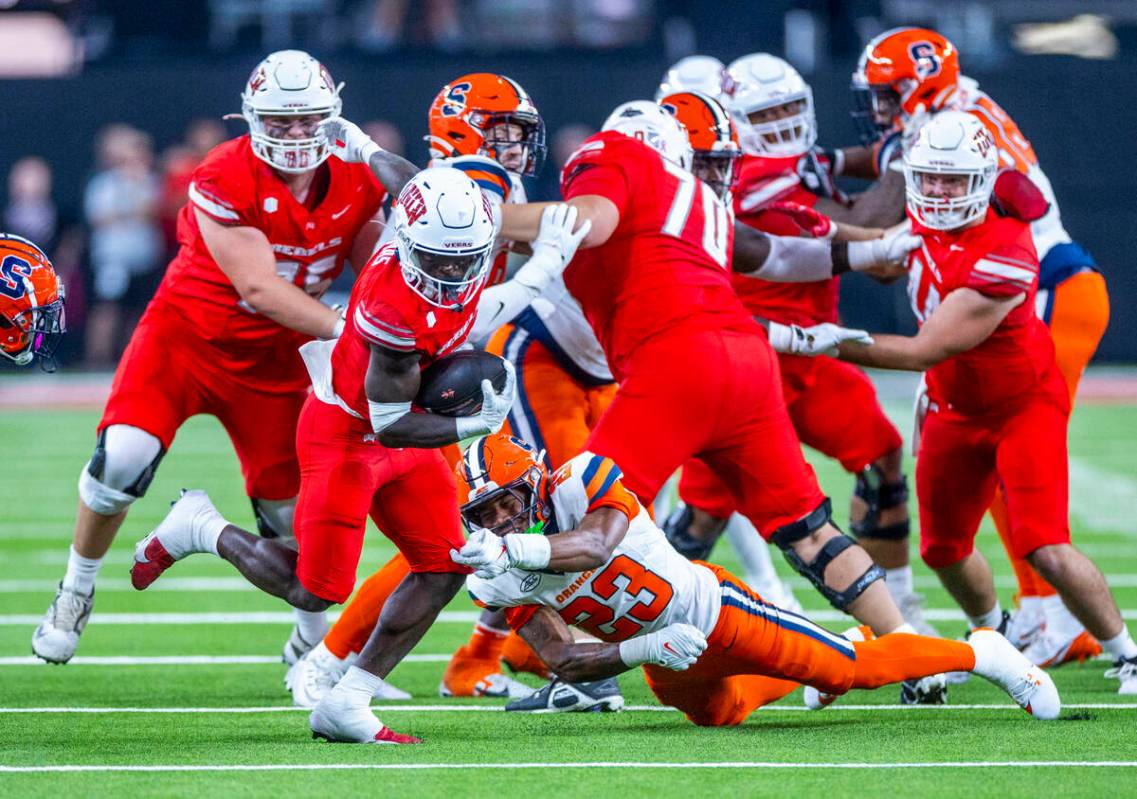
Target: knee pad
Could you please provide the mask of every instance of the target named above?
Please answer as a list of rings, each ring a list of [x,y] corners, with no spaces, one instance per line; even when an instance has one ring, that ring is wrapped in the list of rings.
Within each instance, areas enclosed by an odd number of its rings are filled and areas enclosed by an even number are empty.
[[[100,432],[93,456],[80,474],[79,491],[82,501],[95,513],[108,516],[120,513],[145,494],[166,451],[157,437],[139,428],[128,425],[111,425]]]
[[[681,504],[670,513],[663,524],[662,529],[668,541],[675,550],[689,560],[705,560],[709,555],[722,531],[721,530],[708,540],[702,540],[691,535],[690,528],[693,517],[693,510],[689,505]]]
[[[770,539],[781,549],[786,560],[794,570],[804,577],[836,608],[844,612],[872,583],[884,578],[884,570],[874,563],[844,590],[838,591],[826,585],[824,575],[828,566],[834,559],[848,548],[856,545],[854,541],[842,533],[826,542],[811,562],[807,562],[793,550],[793,544],[813,533],[831,520],[831,501],[827,498],[820,506],[804,518],[778,529]]]
[[[268,500],[251,498],[251,502],[255,516],[258,532],[263,538],[277,540],[293,549],[297,548],[293,527],[293,520],[296,502],[296,498],[291,498],[284,500]]]
[[[867,507],[866,514],[862,521],[851,525],[852,532],[858,538],[868,538],[890,540],[902,540],[910,535],[910,523],[909,519],[886,526],[880,526],[880,512],[906,505],[908,498],[908,488],[906,476],[902,475],[898,481],[887,482],[880,468],[874,464],[870,464],[855,476],[854,495],[866,503]]]

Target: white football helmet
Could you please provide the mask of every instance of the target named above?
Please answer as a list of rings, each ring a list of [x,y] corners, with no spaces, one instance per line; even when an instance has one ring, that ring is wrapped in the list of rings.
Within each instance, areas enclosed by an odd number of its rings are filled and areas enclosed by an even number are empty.
[[[475,296],[485,278],[495,238],[495,226],[489,202],[477,184],[464,172],[452,167],[440,166],[420,171],[403,187],[394,210],[396,244],[403,276],[409,286],[429,303],[438,307],[459,310]]]
[[[748,154],[778,157],[802,155],[816,143],[816,125],[811,88],[791,65],[782,59],[767,53],[757,53],[741,57],[728,66],[726,82],[732,87],[729,104],[740,130],[740,137],[743,148]],[[783,118],[751,123],[749,117],[758,112],[795,103],[797,108]]]
[[[923,125],[915,143],[904,158],[907,206],[914,218],[926,227],[939,230],[952,230],[962,227],[986,214],[998,166],[998,152],[992,135],[974,115],[958,111],[941,111]],[[966,192],[956,197],[946,197],[943,193],[925,194],[923,182],[935,175],[967,176]]]
[[[644,142],[657,151],[666,159],[689,171],[691,167],[693,153],[686,130],[674,116],[655,102],[643,100],[625,102],[616,108],[609,116],[602,127],[602,131],[615,131]]]
[[[319,116],[321,120],[339,116],[341,111],[340,86],[335,85],[327,68],[306,52],[295,50],[282,50],[270,54],[254,69],[242,94],[242,115],[248,124],[254,153],[274,168],[286,173],[301,173],[314,169],[331,154],[318,130],[317,121],[305,126],[305,135],[299,138],[287,138],[279,134],[291,131],[287,126],[282,131],[273,124],[266,125],[265,118]]]
[[[722,101],[724,93],[723,81],[726,68],[724,64],[716,58],[704,55],[692,55],[684,58],[672,65],[663,78],[655,96],[657,102],[665,96],[679,92],[697,91]]]

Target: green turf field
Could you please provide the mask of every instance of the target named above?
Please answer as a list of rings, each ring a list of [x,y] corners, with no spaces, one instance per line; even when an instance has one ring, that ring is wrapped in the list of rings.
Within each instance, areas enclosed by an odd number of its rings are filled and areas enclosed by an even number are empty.
[[[571,796],[607,795],[616,789],[628,796],[872,796],[1124,796],[1137,794],[1137,700],[1118,706],[1117,683],[1103,680],[1104,661],[1063,668],[1054,674],[1067,708],[1058,722],[1036,722],[980,680],[952,688],[949,708],[899,709],[895,689],[855,693],[821,713],[802,712],[799,692],[734,729],[696,729],[675,712],[657,709],[638,672],[621,679],[630,710],[618,715],[515,717],[498,712],[500,703],[438,700],[437,687],[446,657],[468,635],[475,608],[460,597],[390,681],[414,694],[414,701],[379,711],[386,724],[427,740],[419,747],[361,747],[311,741],[304,712],[290,709],[277,657],[290,626],[284,605],[247,587],[227,563],[199,555],[179,565],[145,594],[130,589],[128,572],[132,546],[160,517],[180,486],[204,487],[230,519],[250,526],[252,519],[229,443],[214,419],[194,419],[183,429],[145,499],[138,503],[103,567],[94,614],[75,663],[62,668],[30,664],[30,635],[63,572],[76,498],[75,480],[93,445],[94,411],[2,411],[0,415],[0,449],[8,469],[0,500],[0,796],[266,795]],[[1074,539],[1104,568],[1131,625],[1137,620],[1137,536],[1131,522],[1137,499],[1132,453],[1137,449],[1137,405],[1079,407],[1070,430]],[[915,577],[942,632],[958,636],[964,627],[930,573],[918,565]],[[832,494],[841,521],[852,481],[833,464],[814,458],[823,487]],[[992,529],[980,541],[995,567],[1004,604],[1010,603],[1013,584]],[[846,625],[795,577],[797,595],[828,626],[840,630]],[[371,539],[360,568],[373,569],[393,550],[377,533]],[[177,657],[176,664],[137,662],[146,657]],[[734,566],[725,543],[715,558]],[[904,407],[896,405],[896,420],[907,428]]]

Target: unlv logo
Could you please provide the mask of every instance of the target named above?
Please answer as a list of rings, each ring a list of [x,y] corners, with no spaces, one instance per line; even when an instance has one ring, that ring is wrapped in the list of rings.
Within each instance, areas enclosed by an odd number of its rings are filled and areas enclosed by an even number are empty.
[[[941,58],[936,52],[934,45],[926,40],[912,43],[909,47],[908,53],[914,64],[917,77],[922,80],[935,75],[941,71]]]
[[[426,212],[426,208],[425,201],[417,185],[412,183],[407,185],[399,198],[399,203],[403,208],[407,216],[408,221],[408,225],[412,225],[420,219]]]
[[[985,128],[980,128],[976,133],[973,138],[976,148],[981,156],[986,156],[987,153],[994,144],[993,138],[990,132]]]
[[[248,86],[250,93],[255,93],[263,86],[267,79],[264,68],[259,66],[251,75],[248,82]]]

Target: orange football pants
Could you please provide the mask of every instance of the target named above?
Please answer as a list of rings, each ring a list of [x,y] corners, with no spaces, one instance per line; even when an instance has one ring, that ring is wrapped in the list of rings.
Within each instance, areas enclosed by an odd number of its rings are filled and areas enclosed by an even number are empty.
[[[531,337],[519,347],[509,347],[510,351],[518,350],[517,362],[518,396],[502,431],[522,438],[539,449],[545,449],[549,467],[555,469],[582,451],[593,427],[615,395],[617,385],[585,386],[569,375],[549,350]],[[360,651],[370,635],[386,601],[409,571],[409,565],[401,553],[397,555],[364,582],[325,637],[325,644],[338,658]],[[501,327],[491,338],[486,347],[487,351],[504,357],[509,343],[526,334],[520,329],[508,324]],[[444,455],[452,467],[462,455],[456,444],[443,448]]]
[[[971,671],[975,664],[974,652],[967,643],[900,633],[894,633],[864,642],[853,642],[827,630],[798,615],[772,605],[747,588],[744,582],[720,567],[702,563],[717,575],[723,596],[719,619],[708,640],[708,649],[688,671],[678,672],[650,664],[644,666],[646,681],[660,702],[684,712],[690,721],[701,726],[733,726],[741,723],[758,707],[781,698],[804,683],[830,694],[842,694],[853,688],[866,689],[949,671]]]
[[[1056,352],[1057,365],[1066,383],[1073,406],[1078,385],[1087,365],[1092,358],[1109,322],[1109,298],[1104,278],[1099,272],[1087,270],[1070,277],[1054,288],[1054,299],[1049,327]],[[1056,591],[1024,558],[1016,557],[1010,543],[1011,527],[1004,490],[1000,486],[990,509],[991,516],[1009,557],[1017,579],[1020,597],[1040,597],[1054,595]]]

